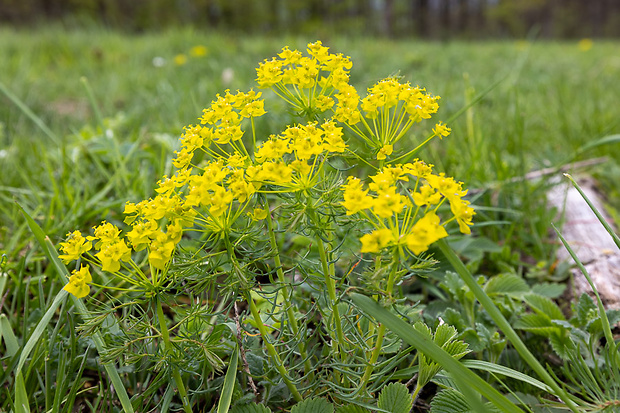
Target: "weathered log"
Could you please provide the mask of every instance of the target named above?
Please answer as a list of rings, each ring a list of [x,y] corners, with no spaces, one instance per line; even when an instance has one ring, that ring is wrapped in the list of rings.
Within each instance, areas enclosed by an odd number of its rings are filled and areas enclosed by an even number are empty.
[[[564,177],[561,183],[554,187],[547,195],[550,206],[554,206],[560,211],[563,221],[561,232],[586,269],[598,291],[606,309],[620,309],[620,251],[610,236],[580,194]],[[586,195],[611,226],[615,228],[612,220],[605,211],[604,204],[601,194],[596,189],[596,182],[591,178],[581,178],[576,180]],[[578,298],[585,292],[594,298],[593,292],[585,277],[578,268],[572,268],[572,280],[567,293],[570,299]],[[557,259],[563,261],[574,262],[565,247],[561,247],[557,253]]]

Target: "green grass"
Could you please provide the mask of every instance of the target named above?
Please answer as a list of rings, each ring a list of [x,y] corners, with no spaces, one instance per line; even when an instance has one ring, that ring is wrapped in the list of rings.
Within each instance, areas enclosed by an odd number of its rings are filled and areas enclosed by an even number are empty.
[[[0,324],[5,338],[9,329],[23,347],[63,284],[36,243],[15,201],[26,208],[56,245],[69,230],[90,228],[104,218],[118,223],[124,203],[151,197],[156,180],[172,171],[171,158],[183,127],[194,122],[218,92],[252,88],[256,65],[286,45],[300,49],[315,38],[241,37],[190,30],[180,30],[132,35],[98,29],[65,32],[56,26],[31,31],[0,28],[0,81],[4,90],[0,95],[0,255],[0,277],[6,272],[6,285],[0,289],[0,312],[10,323]],[[446,121],[480,96],[478,102],[449,124],[453,133],[440,144],[433,144],[419,156],[474,188],[479,223],[497,223],[475,230],[504,248],[502,253],[487,254],[484,262],[478,262],[479,270],[490,274],[509,268],[522,275],[531,270],[527,263],[552,260],[556,244],[548,239],[549,223],[553,216],[544,206],[544,183],[507,182],[532,170],[599,156],[610,156],[609,163],[598,168],[597,174],[618,170],[620,151],[616,143],[580,153],[580,147],[608,135],[620,133],[617,99],[620,95],[618,42],[595,42],[591,51],[580,51],[575,42],[533,43],[503,41],[438,43],[368,39],[333,38],[321,40],[333,50],[351,56],[354,63],[352,83],[363,88],[386,76],[395,74],[442,97],[438,120]],[[71,411],[71,403],[91,404],[90,411],[115,411],[116,398],[105,391],[110,385],[93,346],[75,334],[80,320],[70,303],[66,301],[32,352],[24,376],[33,411]],[[8,340],[0,343],[1,370],[0,381],[0,411],[11,409],[13,370],[19,357]],[[132,391],[161,379],[142,371],[123,371],[124,379]],[[186,65],[174,65],[173,58],[199,44],[208,47],[206,57],[190,57]],[[158,404],[166,395],[150,394],[146,403]],[[225,84],[222,74],[226,69],[234,71],[234,78]],[[273,125],[263,122],[259,127],[266,137]],[[602,179],[616,195],[615,181]],[[163,57],[165,64],[159,68],[154,65],[154,59]],[[28,116],[23,107],[29,108],[36,117]],[[416,130],[421,137],[428,131]]]

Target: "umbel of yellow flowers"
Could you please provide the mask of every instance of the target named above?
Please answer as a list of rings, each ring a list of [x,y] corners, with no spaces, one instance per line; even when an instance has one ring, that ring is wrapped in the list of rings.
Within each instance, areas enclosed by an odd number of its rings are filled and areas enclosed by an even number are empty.
[[[370,149],[379,166],[375,175],[361,178],[350,176],[340,192],[341,200],[333,204],[347,215],[357,214],[367,234],[360,238],[362,253],[379,253],[386,248],[407,249],[415,255],[423,253],[434,242],[448,235],[444,226],[454,220],[462,233],[469,233],[474,211],[466,199],[462,184],[443,174],[433,174],[433,166],[417,159],[410,163],[395,164],[389,160],[398,151],[397,144],[414,124],[431,117],[438,109],[438,96],[432,96],[419,87],[389,77],[370,87],[363,99],[349,82],[350,59],[342,54],[333,54],[319,42],[308,44],[308,56],[286,47],[275,57],[260,64],[257,70],[257,83],[260,88],[269,88],[288,103],[307,123],[288,125],[280,134],[257,137],[254,120],[267,114],[260,92],[226,92],[216,97],[198,120],[198,124],[185,127],[172,163],[177,169],[171,177],[165,176],[156,184],[156,197],[125,205],[125,223],[131,227],[125,232],[105,221],[95,228],[92,236],[85,237],[78,231],[71,232],[61,246],[61,258],[65,263],[80,260],[80,269],[74,271],[65,289],[77,297],[87,296],[92,279],[88,266],[94,266],[116,277],[131,288],[147,291],[164,283],[178,244],[186,231],[195,231],[211,238],[226,234],[236,225],[259,225],[270,213],[260,199],[289,194],[308,194],[330,174],[329,159],[343,155],[361,157],[348,145],[344,131]],[[446,125],[437,122],[432,134],[420,147],[434,137],[446,137],[451,131]],[[149,269],[145,272],[138,263],[146,256]]]

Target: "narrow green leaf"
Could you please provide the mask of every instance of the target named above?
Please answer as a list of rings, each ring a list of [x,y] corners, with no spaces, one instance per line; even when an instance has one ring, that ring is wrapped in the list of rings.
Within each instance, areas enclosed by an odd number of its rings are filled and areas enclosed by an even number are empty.
[[[497,364],[480,360],[466,360],[461,363],[468,368],[495,373],[518,380],[538,388],[546,392],[553,393],[552,389],[548,386],[540,381],[530,376],[516,370]]]
[[[67,282],[69,273],[67,269],[59,258],[56,250],[52,243],[40,227],[24,209],[17,203],[32,232],[47,256],[54,265],[62,279],[63,283]],[[135,413],[123,383],[114,364],[107,363],[103,365],[113,385],[125,413]],[[70,295],[71,300],[77,311],[83,319],[89,319],[89,312],[82,301]],[[36,343],[36,340],[31,343],[33,339],[34,333],[25,345],[16,371],[20,370],[24,363],[25,359]],[[105,345],[100,332],[94,332],[91,337],[97,349],[100,354],[104,353]],[[49,308],[46,313],[35,329],[35,334],[40,328],[39,337],[51,317],[53,311],[46,320],[46,316],[50,312]],[[50,308],[56,309],[64,297],[69,294],[65,290],[61,290],[56,297]]]
[[[28,395],[26,391],[21,371],[17,371],[15,378],[15,409],[16,413],[30,413],[29,403],[28,399]]]
[[[19,343],[16,337],[8,319],[4,314],[0,314],[0,342],[4,341],[6,349],[6,356],[13,357],[19,350]]]
[[[573,259],[586,278],[596,297],[599,314],[602,324],[603,330],[607,343],[614,343],[613,335],[611,330],[609,321],[604,306],[600,297],[598,291],[585,267],[579,259],[568,242],[565,239],[557,228],[552,224],[554,230]],[[589,202],[583,193],[582,196]],[[613,240],[616,241],[617,237]]]
[[[617,143],[620,143],[620,134],[616,134],[614,135],[610,135],[588,143],[577,150],[581,153],[594,148],[605,145]]]
[[[351,298],[355,304],[367,314],[371,314],[376,319],[398,335],[409,344],[438,363],[453,376],[454,380],[459,384],[460,389],[478,412],[487,412],[488,410],[481,402],[478,394],[481,394],[505,412],[522,412],[522,410],[473,372],[465,367],[437,345],[427,336],[421,333],[404,321],[395,316],[370,298],[356,293],[351,293]]]
[[[468,286],[482,306],[500,329],[501,329],[508,340],[514,347],[527,364],[540,376],[549,387],[553,389],[553,393],[561,399],[573,413],[579,413],[578,406],[574,403],[568,394],[549,373],[523,342],[489,296],[481,288],[465,265],[449,246],[446,241],[442,239],[435,243],[462,279]]]
[[[400,383],[392,383],[384,387],[379,396],[378,401],[378,407],[393,413],[409,413],[412,407],[413,401],[406,386]]]
[[[336,413],[370,413],[370,411],[369,410],[357,405],[351,404],[350,405],[344,406],[339,407],[336,411]]]
[[[236,346],[231,355],[230,363],[227,370],[225,377],[223,386],[218,405],[217,413],[227,413],[229,410],[236,381],[236,377],[239,353],[238,347]]]
[[[60,140],[52,130],[44,123],[42,119],[35,114],[26,104],[10,91],[6,88],[4,84],[0,82],[0,91],[10,100],[29,118],[51,139],[54,144],[58,145],[60,144]]]

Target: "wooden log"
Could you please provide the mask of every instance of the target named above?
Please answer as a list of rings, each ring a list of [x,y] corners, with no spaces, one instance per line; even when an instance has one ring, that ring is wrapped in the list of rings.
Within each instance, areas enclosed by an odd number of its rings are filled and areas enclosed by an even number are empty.
[[[620,309],[620,251],[580,194],[566,179],[562,177],[562,182],[549,191],[547,196],[549,204],[557,208],[563,218],[561,232],[571,246],[586,269],[598,291],[606,309]],[[591,178],[581,178],[576,180],[586,195],[611,226],[615,228],[612,220],[605,211],[604,204],[601,194],[596,189],[596,182]],[[567,292],[569,299],[576,299],[584,293],[588,294],[594,299],[593,292],[585,277],[578,268],[572,268],[572,281]],[[557,252],[557,259],[563,261],[574,262],[567,251],[562,245]]]

